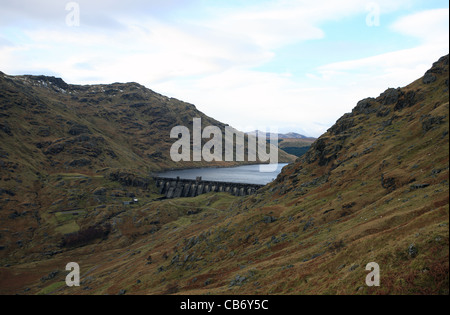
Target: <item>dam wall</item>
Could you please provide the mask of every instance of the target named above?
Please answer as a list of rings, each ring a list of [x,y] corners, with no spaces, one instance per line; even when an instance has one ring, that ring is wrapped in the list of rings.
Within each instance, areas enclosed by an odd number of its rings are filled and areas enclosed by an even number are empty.
[[[205,181],[200,177],[194,180],[175,178],[167,178],[155,177],[156,186],[159,190],[160,194],[164,195],[168,199],[184,197],[192,197],[211,192],[225,192],[230,193],[235,196],[245,196],[254,194],[260,188],[264,186],[262,185],[226,182],[209,181]]]

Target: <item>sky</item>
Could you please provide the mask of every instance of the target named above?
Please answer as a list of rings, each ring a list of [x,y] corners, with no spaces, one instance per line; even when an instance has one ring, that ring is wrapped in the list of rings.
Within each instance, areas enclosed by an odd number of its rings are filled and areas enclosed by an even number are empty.
[[[342,115],[352,110],[360,99],[376,97],[388,88],[402,87],[421,77],[440,57],[449,53],[449,2],[440,0],[380,0],[376,1],[354,0],[186,0],[89,0],[70,1],[60,0],[0,0],[0,71],[10,75],[28,74],[57,76],[72,84],[105,84],[117,82],[137,82],[158,93],[194,104],[201,112],[243,131],[259,130],[300,133],[307,136],[318,137],[334,124]]]

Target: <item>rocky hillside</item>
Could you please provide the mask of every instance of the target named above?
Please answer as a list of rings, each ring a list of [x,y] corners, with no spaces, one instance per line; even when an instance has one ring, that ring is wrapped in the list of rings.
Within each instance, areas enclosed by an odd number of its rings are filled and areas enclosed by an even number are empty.
[[[249,203],[248,207],[266,209],[274,208],[273,215],[286,223],[279,230],[299,233],[298,246],[286,246],[291,253],[286,261],[295,267],[284,275],[297,279],[284,281],[284,289],[298,284],[302,292],[339,293],[394,293],[399,294],[448,293],[449,266],[448,261],[449,239],[448,227],[449,213],[449,137],[448,133],[449,97],[449,55],[439,59],[423,77],[403,88],[389,88],[378,97],[361,100],[351,113],[346,114],[312,145],[311,149],[294,164],[285,167],[279,176],[254,203]],[[369,288],[364,285],[365,265],[373,261],[380,264],[382,284],[380,288]]]
[[[448,120],[449,108],[448,55],[439,59],[423,77],[403,88],[390,88],[377,97],[360,101],[351,113],[346,114],[311,146],[310,150],[293,164],[286,166],[276,180],[255,195],[245,198],[234,197],[226,194],[206,194],[196,198],[147,202],[129,207],[84,208],[74,219],[73,213],[50,213],[42,218],[42,225],[48,228],[47,234],[38,234],[43,243],[55,226],[61,230],[69,229],[73,223],[79,227],[76,233],[60,234],[61,242],[51,248],[34,244],[34,255],[24,255],[25,249],[15,249],[0,269],[0,287],[4,292],[26,294],[321,294],[449,294],[449,149]],[[82,282],[80,288],[65,287],[65,263],[77,261],[82,268]],[[57,190],[62,181],[73,190],[82,179],[99,187],[101,179],[90,177],[81,179],[62,177],[48,179]],[[366,287],[366,264],[376,262],[381,270],[379,287]],[[29,214],[11,212],[18,225]],[[99,190],[96,196],[107,201],[112,187],[107,187],[108,195]],[[13,237],[5,239],[6,231],[0,241],[11,245]]]
[[[0,258],[15,259],[9,255],[17,249],[23,255],[37,246],[36,252],[42,252],[46,246],[53,247],[61,235],[78,231],[80,226],[66,214],[75,211],[71,214],[75,220],[84,215],[85,210],[103,206],[105,213],[115,213],[114,208],[134,195],[150,200],[157,197],[151,177],[152,172],[169,169],[205,166],[231,166],[243,163],[233,162],[174,162],[170,157],[170,148],[176,140],[170,138],[170,130],[176,126],[187,126],[192,133],[193,118],[202,118],[202,128],[210,125],[219,127],[223,132],[226,125],[203,114],[193,105],[158,94],[136,83],[117,83],[106,85],[71,85],[58,78],[43,76],[10,76],[0,72]],[[280,161],[293,162],[296,157],[279,150]],[[202,139],[203,144],[209,139]]]
[[[210,125],[217,126],[223,131],[226,125],[207,116],[196,109],[194,105],[158,94],[136,83],[81,86],[68,84],[59,78],[40,76],[10,76],[0,73],[0,133],[4,163],[16,162],[35,171],[50,170],[48,172],[97,171],[103,168],[129,168],[148,172],[171,168],[183,168],[214,165],[219,166],[228,163],[174,163],[169,156],[170,147],[176,140],[169,137],[172,128],[179,125],[188,127],[192,131],[193,118],[202,118],[202,128]],[[290,162],[294,158],[280,151],[280,161]]]

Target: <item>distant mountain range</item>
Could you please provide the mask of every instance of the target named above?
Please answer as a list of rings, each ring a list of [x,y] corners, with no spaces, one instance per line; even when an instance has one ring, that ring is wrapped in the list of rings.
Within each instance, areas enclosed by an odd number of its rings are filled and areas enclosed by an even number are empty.
[[[316,138],[304,136],[304,135],[293,132],[285,133],[274,133],[266,132],[266,138],[274,137],[275,136],[279,138],[277,139],[298,139],[311,140],[315,140]],[[255,136],[258,132],[258,130],[254,130],[256,131],[248,132],[247,134]],[[260,133],[262,132],[260,131],[259,131]]]
[[[278,147],[283,151],[296,156],[300,157],[306,153],[309,149],[311,145],[316,139],[316,138],[304,136],[304,135],[293,132],[285,133],[275,133],[265,132],[266,139],[274,138],[278,138]],[[260,131],[257,130],[250,132],[246,134],[256,137],[260,133],[264,134],[265,133]]]

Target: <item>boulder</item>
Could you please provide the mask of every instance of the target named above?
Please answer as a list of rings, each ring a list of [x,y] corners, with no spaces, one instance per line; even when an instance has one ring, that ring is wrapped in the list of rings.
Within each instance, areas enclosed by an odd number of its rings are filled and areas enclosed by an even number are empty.
[[[263,222],[268,224],[277,221],[277,219],[275,217],[271,216],[264,216],[263,221]]]
[[[100,187],[96,188],[93,192],[93,194],[97,196],[101,196],[106,195],[106,193],[107,189],[103,187]]]
[[[11,128],[6,124],[0,124],[0,130],[7,134],[8,136],[12,136]]]
[[[430,73],[426,73],[423,78],[422,81],[425,84],[430,84],[436,81],[437,79],[437,78],[434,74]]]
[[[414,245],[416,244],[410,244],[408,248],[408,254],[411,258],[415,258],[418,254],[418,250],[416,246]]]
[[[85,158],[80,159],[74,160],[69,163],[69,166],[74,167],[82,167],[87,166],[91,164],[91,161]]]

